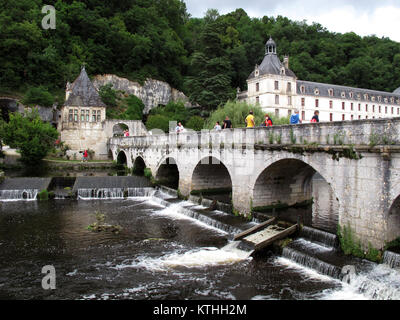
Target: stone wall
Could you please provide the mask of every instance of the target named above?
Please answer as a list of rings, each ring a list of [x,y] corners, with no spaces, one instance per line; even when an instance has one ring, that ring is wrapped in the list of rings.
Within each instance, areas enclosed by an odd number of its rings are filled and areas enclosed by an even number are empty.
[[[160,105],[165,105],[172,101],[183,101],[187,108],[196,107],[190,103],[188,98],[181,92],[173,88],[167,83],[162,81],[151,79],[147,79],[142,86],[137,82],[128,80],[128,79],[119,77],[115,75],[105,74],[107,75],[99,75],[95,76],[92,82],[96,89],[99,90],[103,86],[109,83],[113,84],[113,89],[123,91],[128,94],[134,94],[142,100],[145,106],[144,113],[149,114],[150,110]]]

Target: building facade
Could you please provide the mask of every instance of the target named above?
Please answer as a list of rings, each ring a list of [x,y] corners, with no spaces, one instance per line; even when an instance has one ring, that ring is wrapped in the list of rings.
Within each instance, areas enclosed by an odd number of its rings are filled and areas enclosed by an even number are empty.
[[[248,91],[242,92],[238,89],[237,98],[250,104],[259,104],[264,111],[278,117],[290,116],[295,110],[299,110],[301,118],[304,122],[309,122],[317,109],[322,122],[385,118],[400,117],[400,88],[396,89],[393,93],[335,85],[299,80],[289,68],[289,57],[285,57],[282,63],[277,55],[276,43],[270,38],[266,44],[265,56],[261,65],[257,65],[247,80]]]

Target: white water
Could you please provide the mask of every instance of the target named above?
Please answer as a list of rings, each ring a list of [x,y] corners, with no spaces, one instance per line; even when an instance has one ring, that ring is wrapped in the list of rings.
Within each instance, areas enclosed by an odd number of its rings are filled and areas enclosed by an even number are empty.
[[[38,192],[38,190],[36,189],[25,189],[21,190],[0,190],[0,201],[32,201],[36,200]]]
[[[121,199],[143,197],[148,197],[152,196],[156,191],[152,188],[94,188],[92,189],[78,189],[78,199],[85,200],[111,199]]]

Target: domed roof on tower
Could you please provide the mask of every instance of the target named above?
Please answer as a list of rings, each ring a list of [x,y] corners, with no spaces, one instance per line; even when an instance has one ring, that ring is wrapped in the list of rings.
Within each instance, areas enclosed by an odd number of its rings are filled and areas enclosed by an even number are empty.
[[[270,37],[265,46],[266,49],[264,58],[260,66],[256,65],[255,70],[250,74],[249,79],[262,76],[267,74],[287,76],[291,77],[296,78],[294,72],[289,69],[289,59],[290,58],[286,57],[285,64],[282,63],[277,55],[277,47],[275,41]]]

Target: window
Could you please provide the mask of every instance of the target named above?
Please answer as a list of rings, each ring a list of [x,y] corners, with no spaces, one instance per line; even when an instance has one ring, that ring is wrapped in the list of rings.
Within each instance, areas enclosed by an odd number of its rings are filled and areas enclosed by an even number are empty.
[[[89,122],[90,120],[90,111],[88,110],[86,110],[86,122]]]
[[[73,110],[69,110],[69,114],[68,121],[71,122],[73,121]]]
[[[288,105],[292,105],[292,96],[288,96]]]
[[[385,106],[385,114],[389,113],[388,112],[388,108],[389,107]]]
[[[259,83],[256,83],[256,92],[260,91],[259,90]]]
[[[74,111],[74,121],[77,122],[78,122],[78,111],[76,108]]]
[[[92,122],[96,122],[96,110],[92,110]]]
[[[333,89],[329,89],[328,92],[330,97],[331,96],[332,97],[334,93]]]
[[[366,119],[368,119],[368,116],[366,116]]]
[[[368,112],[368,104],[366,104],[365,109],[366,112]]]
[[[81,114],[80,121],[83,122],[85,121],[85,110],[81,110]]]
[[[319,95],[319,93],[320,93],[318,88],[315,88],[314,93],[315,95]]]
[[[303,84],[300,88],[301,93],[304,94],[305,92],[305,87]]]
[[[368,101],[369,98],[368,94],[364,94],[364,100]]]
[[[394,112],[394,107],[392,107],[391,109],[391,113],[393,116]]]
[[[354,93],[352,92],[350,92],[349,95],[352,100],[354,96]]]
[[[361,111],[361,104],[358,104],[358,111]]]
[[[301,106],[304,107],[305,105],[305,98],[301,98]]]
[[[305,120],[305,111],[302,111],[302,120]]]
[[[345,102],[342,102],[342,110],[345,110]]]
[[[287,92],[290,93],[291,93],[292,89],[291,83],[289,81],[287,84]]]
[[[333,107],[333,102],[331,99],[329,102],[329,108],[332,109]]]
[[[315,99],[315,107],[318,108],[319,106],[319,99]]]
[[[260,103],[259,98],[259,96],[257,96],[256,99],[256,104],[259,104]]]
[[[275,109],[275,115],[278,119],[279,117],[279,109]]]
[[[279,95],[275,95],[275,104],[278,104],[279,106]]]
[[[351,115],[351,119],[353,122],[354,118],[354,115]]]
[[[330,113],[330,120],[332,123],[333,119],[333,113]]]
[[[97,121],[100,122],[101,122],[101,110],[98,110],[97,113]]]
[[[351,111],[355,110],[354,109],[354,105],[355,104],[351,103]]]
[[[359,114],[358,119],[361,120],[361,115],[360,116]]]
[[[375,112],[375,105],[373,105],[372,108],[372,112]]]
[[[382,101],[382,97],[380,96],[378,96],[378,102],[381,102]]]
[[[341,92],[341,96],[342,98],[346,98],[346,93],[345,92]]]
[[[381,106],[379,104],[379,113],[381,113]]]
[[[279,90],[279,81],[275,81],[275,86],[274,84],[275,90]]]
[[[342,114],[342,121],[345,121],[345,114]]]

